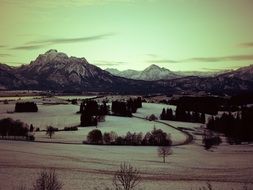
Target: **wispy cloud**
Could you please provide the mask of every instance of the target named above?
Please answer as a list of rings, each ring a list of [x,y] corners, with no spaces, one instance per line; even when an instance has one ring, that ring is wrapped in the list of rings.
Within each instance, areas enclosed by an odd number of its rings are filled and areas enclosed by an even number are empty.
[[[0,57],[9,57],[13,55],[6,53],[0,53]]]
[[[64,38],[46,39],[30,41],[24,44],[25,45],[17,46],[10,49],[14,50],[31,50],[44,48],[48,47],[52,45],[63,44],[77,43],[94,41],[99,40],[105,39],[114,35],[116,35],[113,33],[107,33],[103,34],[97,35],[83,37],[71,38]]]
[[[230,61],[242,61],[253,60],[253,55],[234,55],[230,56],[214,57],[197,57],[184,60],[181,62],[213,62]]]
[[[52,44],[56,44],[69,43],[86,42],[91,41],[104,39],[111,36],[116,35],[112,33],[105,33],[107,34],[103,34],[97,35],[84,37],[72,38],[63,38],[49,39],[33,41],[28,42],[27,44],[46,44],[44,43]]]
[[[44,8],[53,8],[58,7],[56,8],[63,7],[67,7],[65,8],[74,7],[88,6],[97,5],[102,5],[115,2],[126,3],[132,3],[135,1],[133,0],[57,0],[53,1],[49,0],[40,1],[28,0],[24,1],[16,0],[1,0],[1,4],[2,3],[6,5],[22,7]]]
[[[193,62],[216,62],[233,61],[249,61],[253,60],[253,55],[251,54],[249,55],[235,55],[229,56],[211,57],[196,57],[185,59],[180,60],[162,59],[156,59],[148,60],[148,62],[153,63],[176,63]]]
[[[151,58],[157,58],[159,56],[156,54],[148,53],[150,54],[144,54],[147,56]]]
[[[39,49],[49,46],[49,44],[39,44],[37,45],[27,45],[19,46],[11,48],[13,50],[30,50]]]
[[[167,59],[151,59],[153,60],[148,60],[148,62],[153,63],[178,63],[182,61],[179,61]]]
[[[117,66],[122,64],[126,64],[126,62],[120,61],[107,61],[99,60],[95,60],[93,63],[99,66]]]
[[[248,48],[253,47],[253,42],[248,42],[246,43],[242,43],[238,45],[241,47],[243,47]]]

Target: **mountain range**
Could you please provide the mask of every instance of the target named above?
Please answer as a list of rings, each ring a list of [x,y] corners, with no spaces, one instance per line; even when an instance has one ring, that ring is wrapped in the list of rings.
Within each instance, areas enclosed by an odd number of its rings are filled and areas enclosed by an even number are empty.
[[[159,67],[160,66],[155,65],[151,65],[142,71],[130,70],[128,70],[120,71],[116,69],[106,69],[106,71],[107,71],[114,75],[123,77],[131,79],[144,80],[149,81],[162,80],[178,78],[183,77],[181,76],[176,74],[168,69]]]
[[[64,53],[54,50],[50,50],[45,53],[40,55],[33,61],[30,64],[19,67],[11,67],[5,64],[0,64],[0,90],[45,90],[65,92],[101,92],[127,94],[150,94],[155,93],[176,94],[191,94],[200,92],[204,93],[219,94],[228,94],[253,91],[253,65],[213,76],[183,76],[179,74],[157,66],[153,64],[142,72],[128,71],[133,76],[139,76],[134,79],[129,79],[128,75],[122,76],[118,76],[89,63],[85,58],[69,57]]]
[[[108,68],[105,70],[116,76],[120,76],[125,78],[143,80],[149,81],[162,80],[166,80],[171,79],[180,78],[188,76],[199,76],[203,77],[214,76],[224,73],[229,72],[229,70],[223,70],[215,72],[211,72],[191,71],[172,71],[163,67],[160,67],[156,65],[153,64],[141,71],[133,70],[128,69],[128,70],[119,71],[119,70],[112,68]]]

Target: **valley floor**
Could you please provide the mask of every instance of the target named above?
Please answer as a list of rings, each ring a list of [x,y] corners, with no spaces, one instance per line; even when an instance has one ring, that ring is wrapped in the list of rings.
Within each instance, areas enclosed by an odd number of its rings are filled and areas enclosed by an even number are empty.
[[[0,190],[13,190],[19,185],[24,185],[31,186],[37,175],[43,168],[54,168],[59,176],[64,185],[63,190],[103,190],[107,187],[112,187],[112,180],[114,172],[117,170],[122,162],[126,162],[136,167],[140,170],[143,179],[138,189],[149,190],[171,190],[177,189],[181,190],[198,189],[206,185],[207,181],[216,189],[241,190],[244,184],[248,185],[249,189],[253,188],[253,168],[252,164],[253,158],[253,145],[228,145],[224,142],[219,146],[208,151],[204,149],[201,140],[201,135],[195,135],[201,132],[200,124],[170,121],[162,121],[168,124],[186,129],[194,135],[194,141],[190,144],[172,147],[172,154],[166,158],[166,163],[163,163],[161,158],[157,156],[157,147],[139,146],[107,146],[85,145],[81,144],[86,135],[92,128],[81,128],[77,131],[65,132],[56,132],[51,141],[43,132],[36,133],[36,139],[40,141],[69,142],[80,143],[80,144],[65,144],[0,140]],[[75,114],[79,107],[75,105],[43,105],[38,102],[39,109],[39,113],[6,113],[6,111],[13,111],[15,105],[13,101],[8,104],[0,104],[0,118],[11,117],[15,119],[19,119],[42,129],[48,125],[52,125],[61,129],[66,126],[78,125],[80,122],[80,115]],[[123,136],[129,129],[132,132],[146,132],[152,130],[154,126],[162,129],[171,134],[172,139],[174,144],[185,142],[186,136],[181,132],[164,124],[160,124],[155,122],[151,122],[138,118],[122,118],[111,116],[107,116],[105,122],[99,123],[98,127],[102,132],[114,130]],[[163,108],[169,105],[143,103],[143,108],[139,109],[135,116],[143,118],[153,113],[158,117]]]
[[[157,147],[106,146],[78,145],[70,145],[39,143],[11,141],[0,141],[0,176],[1,182],[0,186],[2,190],[12,189],[19,184],[31,185],[39,171],[44,168],[54,168],[59,175],[64,184],[64,189],[71,189],[76,190],[87,189],[105,189],[105,187],[110,187],[114,171],[116,171],[122,162],[128,162],[140,169],[143,179],[140,185],[141,189],[151,190],[156,189],[197,189],[209,182],[213,185],[215,189],[242,189],[243,184],[246,183],[252,187],[252,177],[253,169],[252,165],[253,155],[253,145],[239,145],[235,146],[227,145],[222,145],[212,151],[205,151],[203,147],[196,143],[172,148],[173,154],[168,157],[166,163],[162,163],[162,159],[157,156]]]

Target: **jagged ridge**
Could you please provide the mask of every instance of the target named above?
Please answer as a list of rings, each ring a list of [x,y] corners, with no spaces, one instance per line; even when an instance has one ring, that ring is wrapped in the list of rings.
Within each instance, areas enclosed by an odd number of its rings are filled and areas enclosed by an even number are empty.
[[[157,93],[165,93],[169,94],[176,93],[195,93],[201,91],[205,93],[221,94],[236,93],[243,91],[253,91],[252,74],[253,66],[251,66],[231,72],[213,77],[186,77],[167,80],[150,81],[137,80],[128,79],[112,75],[108,72],[103,70],[96,66],[91,64],[84,58],[69,57],[65,54],[54,50],[50,50],[43,54],[40,55],[28,65],[25,65],[18,68],[13,68],[6,65],[0,64],[0,89],[16,90],[17,89],[50,90],[74,92],[92,91],[121,93],[125,93],[129,94],[134,93],[142,94]],[[146,69],[144,73],[149,73],[150,80],[159,72],[159,73],[164,71],[165,75],[175,76],[171,72],[157,66],[153,65]],[[143,73],[142,76],[147,77]]]

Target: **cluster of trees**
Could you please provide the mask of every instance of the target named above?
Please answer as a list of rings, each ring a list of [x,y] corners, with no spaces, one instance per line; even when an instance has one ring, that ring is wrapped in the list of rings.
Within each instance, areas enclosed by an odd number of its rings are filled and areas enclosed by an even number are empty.
[[[80,117],[81,122],[80,125],[83,126],[97,126],[97,123],[101,121],[104,121],[105,115],[107,115],[109,113],[109,109],[105,102],[102,103],[104,104],[99,105],[96,101],[92,100],[86,100],[81,103],[80,107],[81,119]]]
[[[165,110],[165,108],[163,109],[161,114],[160,115],[160,119],[163,120],[170,120],[177,121],[192,122],[201,123],[205,123],[205,114],[203,113],[200,114],[200,113],[193,111],[194,112],[187,111],[181,106],[177,106],[175,113],[174,115],[172,109],[169,109]]]
[[[250,93],[240,93],[239,95],[231,96],[232,97],[206,96],[197,97],[191,96],[184,96],[177,98],[173,98],[167,102],[170,104],[173,105],[180,105],[184,107],[186,111],[192,111],[209,114],[211,115],[215,115],[220,111],[230,111],[232,112],[241,110],[241,106],[253,103],[253,94],[252,92]],[[166,101],[163,103],[167,103]]]
[[[253,121],[253,107],[249,108],[245,107],[244,109],[243,107],[241,112],[237,112],[236,116],[230,113],[223,113],[221,117],[211,117],[206,125],[208,129],[215,131],[220,132],[225,134],[227,138],[229,143],[234,144],[238,144],[242,142],[252,142],[253,140],[253,129],[252,125]]]
[[[220,107],[220,106],[224,104],[224,99],[225,98],[208,96],[202,97],[184,96],[177,99],[173,99],[168,102],[171,103],[169,104],[178,106],[183,107],[183,109],[187,111],[191,111],[208,114],[215,115],[217,114]]]
[[[9,139],[11,137],[15,138],[13,139],[20,138],[21,136],[22,140],[24,138],[27,140],[34,140],[34,137],[29,135],[29,131],[33,132],[33,127],[31,124],[30,131],[28,125],[18,120],[14,120],[10,118],[5,118],[0,120],[0,135],[3,139],[5,138]]]
[[[94,144],[98,144],[119,145],[140,145],[161,146],[169,146],[173,143],[172,142],[170,138],[170,135],[164,132],[160,129],[156,129],[154,128],[151,132],[147,132],[144,137],[142,133],[133,133],[129,132],[124,136],[118,136],[117,133],[113,132],[113,131],[109,133],[105,132],[106,133],[102,134],[101,130],[95,129],[90,132],[89,133],[87,137],[87,142],[83,142],[85,143]]]
[[[142,101],[141,97],[140,97],[133,99],[131,98],[125,102],[126,101],[117,101],[117,100],[112,102],[112,106],[111,109],[112,113],[116,115],[123,116],[131,117],[132,115],[132,113],[136,113],[137,109],[142,107]]]
[[[36,104],[37,103],[31,102],[17,102],[15,106],[15,112],[38,112],[38,108]]]

